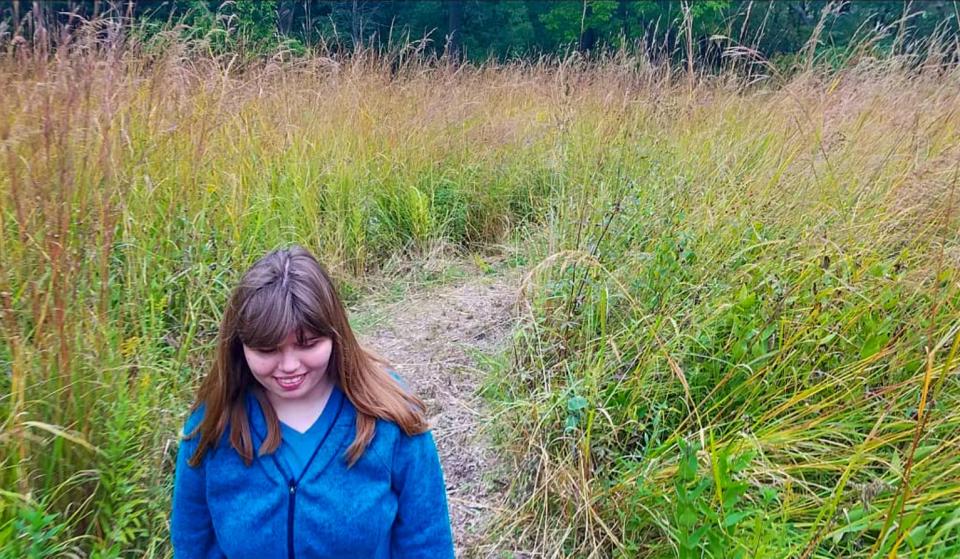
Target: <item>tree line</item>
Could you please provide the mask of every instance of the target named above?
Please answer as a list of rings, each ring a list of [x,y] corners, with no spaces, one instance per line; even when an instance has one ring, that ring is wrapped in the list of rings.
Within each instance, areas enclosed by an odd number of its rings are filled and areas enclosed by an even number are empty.
[[[744,49],[768,59],[796,54],[806,49],[812,36],[823,49],[844,49],[857,40],[871,39],[873,48],[890,49],[937,35],[952,44],[957,37],[958,4],[956,0],[897,1],[871,0],[441,0],[174,0],[156,1],[134,0],[13,0],[0,4],[0,45],[28,41],[42,34],[56,38],[52,30],[66,28],[94,18],[126,18],[148,32],[179,24],[189,33],[218,36],[217,47],[267,50],[283,45],[296,50],[320,44],[340,51],[361,48],[388,49],[415,42],[428,52],[476,61],[556,54],[575,49],[585,53],[623,46],[668,54],[686,50],[707,58],[732,49]]]

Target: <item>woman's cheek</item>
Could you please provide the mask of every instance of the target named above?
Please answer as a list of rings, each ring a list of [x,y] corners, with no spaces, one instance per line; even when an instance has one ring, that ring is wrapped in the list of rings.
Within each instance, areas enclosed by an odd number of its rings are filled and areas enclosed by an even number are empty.
[[[321,369],[325,368],[330,358],[332,351],[332,341],[328,340],[318,345],[307,357],[311,369]]]
[[[272,359],[266,358],[266,359],[258,356],[252,352],[246,352],[247,363],[252,372],[258,376],[269,376],[274,368],[271,363]]]

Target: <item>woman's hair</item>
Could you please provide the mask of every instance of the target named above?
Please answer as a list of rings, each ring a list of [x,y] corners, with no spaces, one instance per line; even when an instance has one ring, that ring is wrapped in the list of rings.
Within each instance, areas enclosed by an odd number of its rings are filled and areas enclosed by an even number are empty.
[[[230,428],[230,443],[249,466],[253,459],[253,445],[244,394],[247,389],[254,394],[264,411],[268,432],[258,451],[258,455],[269,454],[277,449],[281,441],[278,415],[249,369],[243,351],[243,344],[253,347],[272,347],[277,345],[293,330],[300,344],[310,333],[332,338],[332,350],[326,373],[341,389],[356,409],[356,437],[348,449],[348,462],[351,467],[360,457],[373,437],[377,418],[393,421],[409,435],[426,432],[425,405],[418,397],[405,391],[388,372],[385,361],[360,345],[350,328],[344,307],[327,272],[309,251],[299,245],[267,253],[247,271],[232,292],[221,321],[214,363],[201,385],[191,411],[205,405],[203,418],[196,429],[187,434],[187,438],[200,437],[196,451],[188,463],[193,466],[200,464],[206,451],[216,446],[228,424]]]

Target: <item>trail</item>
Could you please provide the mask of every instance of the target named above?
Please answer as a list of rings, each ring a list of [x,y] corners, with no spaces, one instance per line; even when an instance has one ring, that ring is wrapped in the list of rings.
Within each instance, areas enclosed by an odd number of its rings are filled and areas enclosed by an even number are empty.
[[[491,420],[485,404],[477,394],[483,374],[478,368],[475,356],[496,353],[506,341],[512,324],[517,281],[504,273],[487,276],[472,268],[468,278],[437,287],[413,288],[402,301],[386,304],[369,303],[352,312],[373,313],[380,318],[368,334],[361,335],[362,341],[389,361],[404,379],[425,402],[444,471],[457,557],[497,557],[498,545],[489,541],[487,527],[497,513],[503,491],[509,484],[505,471],[480,427]]]

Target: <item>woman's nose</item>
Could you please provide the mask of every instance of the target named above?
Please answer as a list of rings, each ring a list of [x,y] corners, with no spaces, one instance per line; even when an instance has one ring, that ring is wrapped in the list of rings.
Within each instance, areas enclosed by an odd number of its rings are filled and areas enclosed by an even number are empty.
[[[290,349],[282,351],[280,365],[281,371],[288,373],[295,373],[299,368],[300,363],[294,351]]]

